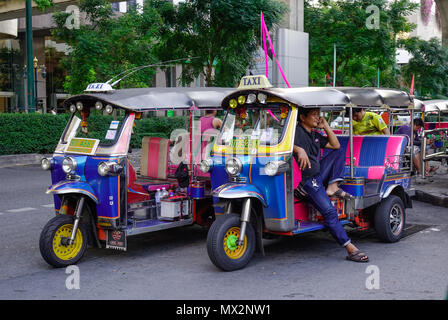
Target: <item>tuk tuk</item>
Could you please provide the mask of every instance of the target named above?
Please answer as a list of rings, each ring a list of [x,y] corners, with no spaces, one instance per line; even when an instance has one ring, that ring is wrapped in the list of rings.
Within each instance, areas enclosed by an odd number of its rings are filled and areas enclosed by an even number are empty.
[[[87,245],[111,249],[126,250],[128,236],[195,224],[209,225],[214,218],[209,176],[200,172],[197,168],[203,148],[211,148],[212,139],[204,144],[200,140],[201,134],[197,117],[205,110],[218,110],[222,99],[234,89],[218,88],[146,88],[114,90],[109,84],[90,84],[84,93],[67,99],[63,104],[72,114],[51,158],[43,158],[41,163],[43,170],[50,170],[52,183],[46,192],[53,195],[56,214],[43,228],[39,242],[40,252],[45,261],[55,267],[64,267],[78,262],[86,251]],[[135,121],[159,113],[163,116],[167,111],[185,114],[185,125],[169,137],[141,136],[141,156],[134,157],[134,164],[130,159],[131,152],[130,143]]]
[[[439,161],[446,166],[446,162],[448,158],[448,100],[426,100],[421,102],[423,103],[421,110],[423,120],[424,118],[425,127],[421,135],[422,144],[421,149],[421,165],[423,169],[427,161]],[[425,170],[422,170],[422,177],[425,178],[426,174]]]
[[[411,197],[415,191],[411,188],[412,142],[405,135],[375,136],[354,136],[352,130],[352,108],[357,106],[365,108],[384,108],[413,111],[413,99],[408,93],[392,89],[315,87],[293,88],[273,88],[264,76],[253,76],[242,80],[239,88],[224,98],[221,105],[226,112],[221,132],[216,139],[210,159],[202,160],[201,169],[210,174],[215,206],[216,219],[209,230],[207,238],[207,252],[212,263],[222,270],[229,271],[245,267],[251,259],[256,249],[263,253],[263,238],[274,235],[291,236],[323,229],[323,217],[306,199],[299,197],[295,191],[301,180],[301,172],[292,152],[299,108],[320,108],[322,112],[345,111],[350,121],[349,135],[337,135],[341,145],[346,148],[345,176],[341,188],[355,197],[351,200],[331,199],[338,213],[340,223],[360,230],[375,229],[378,236],[383,242],[396,242],[401,238],[405,225],[407,208],[412,207]]]

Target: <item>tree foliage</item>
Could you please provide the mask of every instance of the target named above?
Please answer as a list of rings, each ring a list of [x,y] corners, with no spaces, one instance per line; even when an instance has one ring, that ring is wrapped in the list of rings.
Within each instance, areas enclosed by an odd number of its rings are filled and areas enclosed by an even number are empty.
[[[172,57],[190,57],[188,64],[184,65],[182,76],[182,83],[190,83],[202,73],[205,78],[207,86],[234,86],[245,73],[247,67],[253,63],[254,54],[258,47],[257,39],[260,39],[260,15],[263,11],[269,29],[280,22],[287,9],[283,2],[272,0],[188,0],[176,6],[168,6],[165,1],[159,1],[158,8],[165,21],[164,38],[166,45],[162,48],[160,55]]]
[[[333,75],[333,49],[335,43],[337,50],[336,75],[336,85],[367,86],[376,85],[378,67],[382,74],[382,85],[394,86],[396,77],[395,58],[397,46],[397,34],[405,32],[410,32],[415,26],[407,21],[405,17],[418,8],[418,4],[408,0],[396,0],[392,1],[380,0],[347,0],[343,1],[329,0],[309,1],[305,2],[305,32],[309,32],[310,79],[313,84],[323,85],[326,78]],[[366,9],[373,4],[378,9],[379,17],[374,17],[372,11]],[[368,26],[370,20],[376,19],[377,25],[372,28]]]
[[[54,5],[53,0],[33,0],[36,4],[39,9],[44,10],[48,8],[53,6]]]
[[[414,73],[415,77],[415,88],[419,96],[430,98],[437,98],[442,95],[445,99],[448,95],[448,48],[443,46],[438,38],[433,38],[427,41],[416,38],[412,38],[404,42],[405,49],[411,53],[412,57],[406,65],[402,69],[402,75],[409,86]]]
[[[82,92],[86,87],[88,83],[97,82],[104,82],[125,71],[141,66],[154,64],[158,62],[155,51],[160,42],[160,34],[161,18],[155,9],[149,5],[145,5],[140,14],[135,7],[123,15],[115,13],[107,0],[81,0],[79,4],[80,12],[85,14],[86,22],[80,24],[79,28],[69,28],[67,23],[71,21],[71,13],[60,12],[53,15],[57,26],[53,31],[53,35],[56,39],[61,40],[68,44],[71,48],[68,56],[64,59],[63,64],[69,74],[66,79],[65,88],[68,92],[73,94]],[[130,87],[146,87],[151,84],[156,68],[148,68],[135,73],[123,80],[120,84],[121,88]]]

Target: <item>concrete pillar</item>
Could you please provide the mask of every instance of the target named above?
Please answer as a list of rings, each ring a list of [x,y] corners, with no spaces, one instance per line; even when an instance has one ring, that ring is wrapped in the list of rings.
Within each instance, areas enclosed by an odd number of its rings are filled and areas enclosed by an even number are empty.
[[[18,34],[18,20],[16,19],[11,19],[13,20],[0,21],[0,39],[4,39],[17,38]]]
[[[443,45],[447,46],[448,44],[448,0],[435,0],[437,6],[440,13],[442,25],[442,41]]]

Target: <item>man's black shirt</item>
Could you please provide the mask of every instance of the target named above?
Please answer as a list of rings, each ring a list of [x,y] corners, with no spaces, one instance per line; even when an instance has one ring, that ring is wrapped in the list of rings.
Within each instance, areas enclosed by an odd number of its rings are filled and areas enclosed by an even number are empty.
[[[305,182],[310,178],[316,176],[320,171],[320,165],[319,160],[320,150],[326,146],[329,139],[314,131],[309,132],[301,126],[300,121],[297,125],[295,134],[294,145],[303,148],[308,156],[311,165],[311,169],[307,166],[302,172],[302,181]],[[294,156],[297,157],[296,153]]]

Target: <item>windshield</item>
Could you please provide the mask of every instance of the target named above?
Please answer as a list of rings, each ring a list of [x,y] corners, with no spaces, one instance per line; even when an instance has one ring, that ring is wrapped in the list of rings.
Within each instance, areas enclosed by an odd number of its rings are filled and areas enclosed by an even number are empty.
[[[125,119],[125,114],[115,116],[109,115],[103,115],[102,112],[96,110],[91,113],[88,111],[77,111],[72,117],[63,136],[62,143],[68,143],[74,138],[87,139],[85,140],[92,139],[99,140],[99,145],[106,146],[113,145],[118,137]]]
[[[251,144],[255,147],[258,145],[266,145],[273,146],[278,144],[282,139],[285,126],[287,124],[290,109],[287,105],[279,104],[271,105],[267,108],[260,108],[260,106],[255,106],[251,107],[241,106],[233,109],[229,109],[222,126],[222,129],[218,137],[218,144],[235,147],[239,143],[245,144],[246,148]]]

